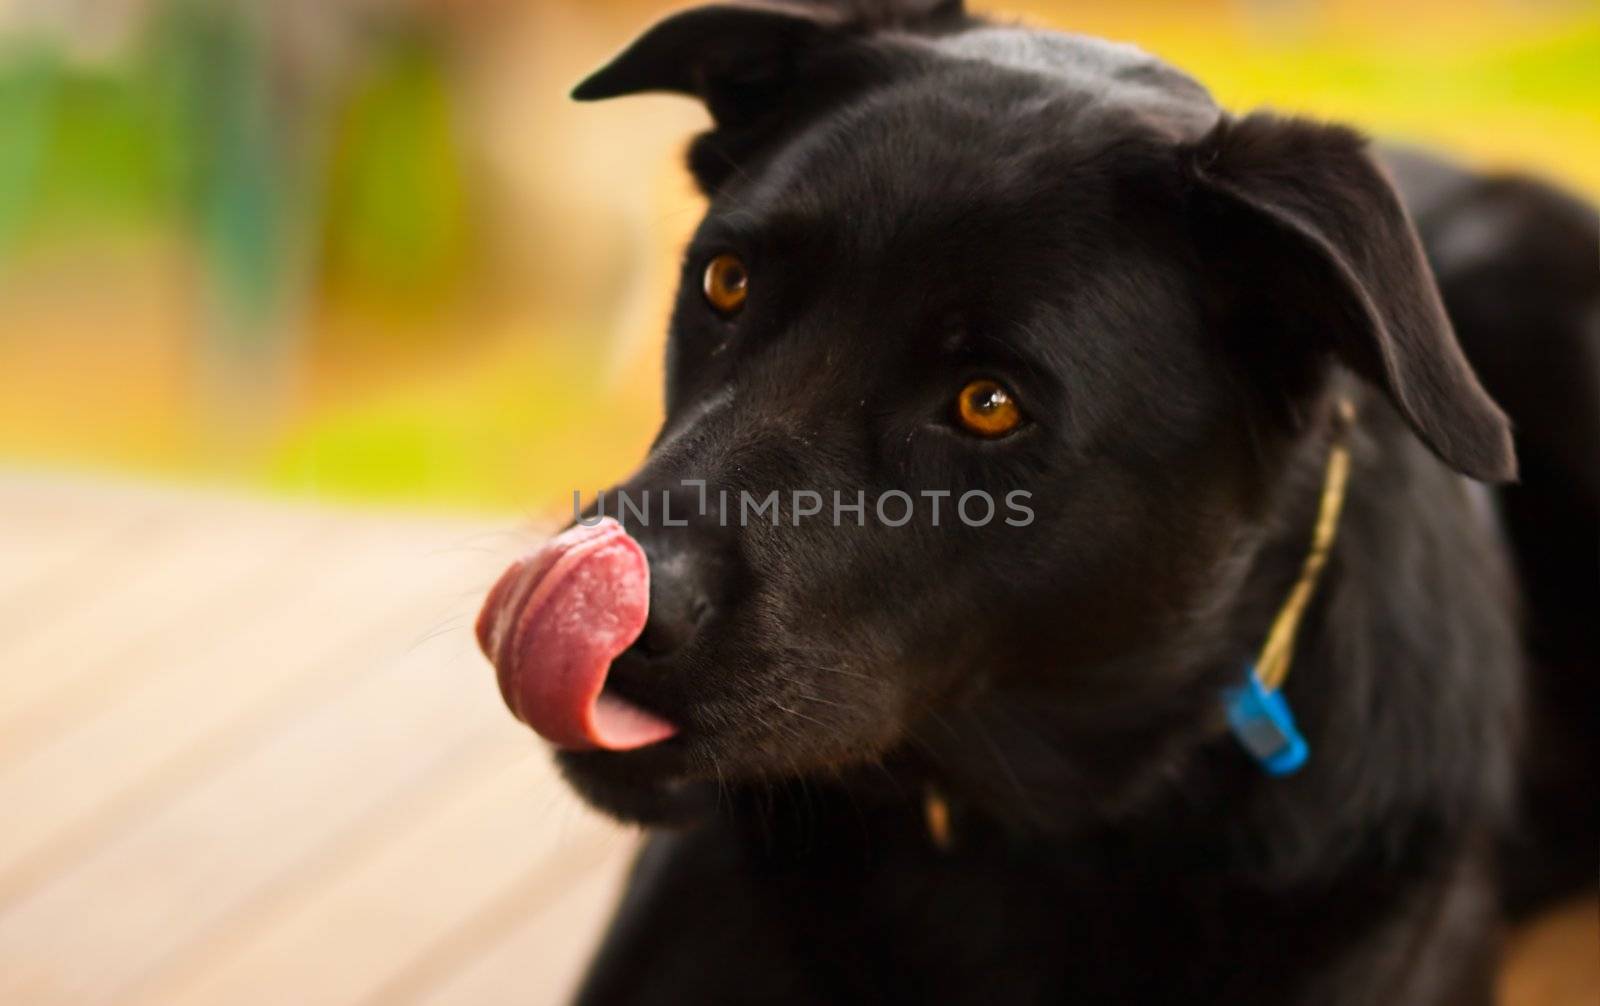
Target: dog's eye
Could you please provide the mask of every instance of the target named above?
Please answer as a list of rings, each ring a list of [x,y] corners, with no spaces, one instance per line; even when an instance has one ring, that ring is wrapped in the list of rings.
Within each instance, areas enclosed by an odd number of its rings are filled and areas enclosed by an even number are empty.
[[[725,254],[713,258],[707,266],[703,278],[703,293],[708,302],[718,313],[730,317],[741,309],[747,297],[749,284],[749,274],[743,262],[733,255]]]
[[[956,417],[962,427],[969,432],[988,438],[997,438],[1012,432],[1021,424],[1023,417],[1020,409],[1009,391],[996,380],[980,379],[971,382],[964,387],[957,400]]]

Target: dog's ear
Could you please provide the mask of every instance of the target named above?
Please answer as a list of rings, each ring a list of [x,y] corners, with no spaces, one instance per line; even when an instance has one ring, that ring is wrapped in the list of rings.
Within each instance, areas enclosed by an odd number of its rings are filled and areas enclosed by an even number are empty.
[[[647,30],[606,65],[579,84],[572,94],[577,100],[590,101],[652,91],[680,93],[703,99],[720,125],[774,98],[793,79],[798,56],[832,39],[889,28],[934,29],[960,24],[965,18],[962,0],[813,0],[809,2],[746,2],[704,5],[670,15]]]
[[[851,41],[884,29],[946,31],[965,23],[961,0],[816,0],[812,2],[744,2],[712,4],[679,12],[657,23],[574,90],[573,97],[586,102],[646,92],[680,93],[701,99],[711,114],[717,128],[700,139],[690,153],[690,167],[708,193],[782,132],[811,113],[860,88],[887,69],[882,58],[872,59],[863,51],[847,52]]]
[[[1483,389],[1458,344],[1419,241],[1393,188],[1372,160],[1363,137],[1345,128],[1259,114],[1240,119],[1225,117],[1209,134],[1183,151],[1201,248],[1229,278],[1236,309],[1251,320],[1255,336],[1289,344],[1256,349],[1268,358],[1291,359],[1302,345],[1330,353],[1383,390],[1421,440],[1454,469],[1484,482],[1515,479],[1516,464],[1508,420]]]
[[[719,126],[746,117],[786,86],[797,56],[819,44],[844,25],[844,17],[832,7],[744,3],[706,5],[673,14],[648,29],[616,57],[577,86],[572,97],[583,102],[648,92],[679,93],[703,99]]]

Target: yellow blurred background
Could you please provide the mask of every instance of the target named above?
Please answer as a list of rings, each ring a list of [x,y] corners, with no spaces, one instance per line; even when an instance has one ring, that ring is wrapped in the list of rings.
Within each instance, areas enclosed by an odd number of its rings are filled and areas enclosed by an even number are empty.
[[[587,107],[566,100],[569,87],[670,6],[633,0],[77,0],[0,0],[0,462],[32,468],[108,470],[291,494],[469,511],[546,512],[623,474],[641,455],[659,413],[659,350],[678,250],[701,205],[680,165],[680,149],[706,118],[691,101],[658,95]],[[976,10],[1135,42],[1198,74],[1234,110],[1261,105],[1351,121],[1381,136],[1425,141],[1476,165],[1528,168],[1600,196],[1600,5],[1559,0],[1204,0],[1200,2],[999,0]]]

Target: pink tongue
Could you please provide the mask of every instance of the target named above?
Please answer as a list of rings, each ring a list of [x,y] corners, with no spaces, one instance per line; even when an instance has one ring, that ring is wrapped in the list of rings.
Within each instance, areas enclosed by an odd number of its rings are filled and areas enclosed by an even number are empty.
[[[641,548],[614,519],[604,518],[593,527],[573,526],[507,570],[491,591],[476,625],[480,645],[495,667],[502,695],[514,715],[561,748],[627,750],[662,741],[678,732],[674,725],[609,693],[602,694],[609,666],[643,631],[649,610],[649,567]]]

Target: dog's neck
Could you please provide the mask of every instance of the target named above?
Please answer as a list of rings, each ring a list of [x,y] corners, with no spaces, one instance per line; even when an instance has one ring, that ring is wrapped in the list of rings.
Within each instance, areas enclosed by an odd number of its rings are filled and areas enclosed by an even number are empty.
[[[1350,454],[1349,386],[1333,386],[1297,437],[1283,442],[1257,517],[1243,524],[1211,572],[1201,605],[1173,616],[1167,629],[1148,634],[1139,649],[1117,654],[1100,667],[1063,672],[1063,678],[1135,683],[1155,681],[1155,687],[1115,692],[1089,710],[1072,688],[1057,696],[1055,680],[1032,682],[1025,688],[998,686],[940,717],[944,734],[963,734],[949,745],[960,754],[933,756],[930,786],[959,803],[973,803],[994,815],[1050,830],[1075,830],[1085,821],[1117,820],[1158,800],[1192,761],[1218,747],[1221,762],[1251,763],[1229,730],[1225,697],[1242,683],[1264,651],[1271,651],[1269,688],[1280,688],[1296,652],[1321,648],[1322,609],[1339,589],[1343,565],[1334,549]],[[1321,541],[1314,528],[1328,523]],[[941,748],[936,735],[928,746]]]

